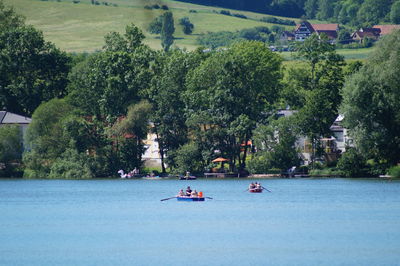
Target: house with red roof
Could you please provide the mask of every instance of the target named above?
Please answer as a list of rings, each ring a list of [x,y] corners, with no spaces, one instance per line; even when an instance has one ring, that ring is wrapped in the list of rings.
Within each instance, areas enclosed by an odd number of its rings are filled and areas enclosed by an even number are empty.
[[[297,25],[294,32],[296,41],[305,41],[311,34],[315,33],[319,35],[324,34],[333,42],[337,39],[338,35],[339,28],[339,24],[312,24],[307,21],[302,21],[301,23]]]
[[[353,41],[360,42],[360,43],[366,38],[368,38],[375,41],[378,40],[381,34],[381,30],[377,28],[361,28],[361,29],[352,33],[351,38]]]
[[[400,25],[376,25],[371,28],[362,28],[359,30],[354,32],[351,36],[352,40],[357,42],[361,42],[366,38],[372,39],[372,40],[376,41],[380,38],[391,33],[395,30],[399,30],[400,29]]]
[[[380,35],[381,37],[389,34],[393,32],[392,31],[400,29],[400,25],[377,25],[373,26],[373,29],[377,29],[380,30]]]

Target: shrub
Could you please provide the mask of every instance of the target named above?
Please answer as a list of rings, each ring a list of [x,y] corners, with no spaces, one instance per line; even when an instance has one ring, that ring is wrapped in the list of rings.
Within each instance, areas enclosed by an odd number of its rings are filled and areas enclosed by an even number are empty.
[[[169,10],[169,7],[167,5],[163,5],[162,4],[161,9],[165,10]]]
[[[176,172],[180,174],[184,173],[188,171],[192,173],[198,173],[203,172],[204,168],[202,164],[202,155],[198,147],[195,143],[190,143],[184,145],[177,150],[174,155],[175,155],[175,159],[177,167],[176,168]]]
[[[153,34],[159,34],[161,33],[162,25],[162,16],[159,16],[153,20],[149,25],[148,30],[147,28],[148,32],[149,32]]]
[[[354,148],[350,148],[344,153],[343,153],[337,164],[337,168],[342,171],[344,176],[349,177],[358,177],[365,176],[367,173],[367,167],[366,160],[362,154]]]
[[[219,13],[223,15],[231,16],[231,15],[230,11],[225,10],[221,10]]]
[[[189,10],[189,13],[197,13],[197,11],[195,10]]]
[[[246,167],[248,171],[252,174],[258,174],[267,173],[267,172],[270,167],[270,165],[265,155],[256,155],[250,160],[246,162]]]
[[[388,172],[389,175],[394,178],[400,178],[400,166],[398,165],[399,166],[394,166],[389,169]]]
[[[310,176],[343,176],[343,172],[340,170],[334,167],[330,168],[316,169],[314,169],[310,171]]]
[[[246,16],[242,14],[233,14],[234,17],[242,18],[243,19],[247,19],[247,16]]]
[[[260,19],[260,21],[268,23],[277,24],[286,25],[295,26],[296,24],[296,22],[292,20],[281,19],[274,17],[264,17]]]
[[[50,170],[49,178],[57,179],[61,178],[62,179],[85,179],[92,178],[93,176],[87,163],[86,155],[82,154],[79,154],[76,150],[72,149],[67,149],[62,156],[55,161],[51,167]]]
[[[184,34],[188,34],[187,35],[192,33],[193,31],[194,26],[190,21],[188,17],[184,17],[179,20],[179,24],[182,25]]]

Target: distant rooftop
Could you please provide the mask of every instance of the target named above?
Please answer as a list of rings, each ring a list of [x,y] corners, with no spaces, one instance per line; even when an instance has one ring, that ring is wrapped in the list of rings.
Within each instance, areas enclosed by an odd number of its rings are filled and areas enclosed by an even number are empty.
[[[27,124],[31,123],[32,119],[31,118],[16,114],[6,111],[0,111],[0,124]]]

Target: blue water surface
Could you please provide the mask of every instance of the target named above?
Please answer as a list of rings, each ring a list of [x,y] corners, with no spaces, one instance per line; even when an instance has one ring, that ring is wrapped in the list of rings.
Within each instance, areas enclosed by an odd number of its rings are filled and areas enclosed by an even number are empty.
[[[400,182],[374,179],[276,179],[260,180],[272,193],[251,194],[245,191],[249,183],[257,180],[241,179],[203,179],[194,181],[166,180],[0,180],[0,265],[209,265],[400,265]],[[188,185],[214,199],[203,202],[178,202],[174,199],[163,201],[159,200],[170,197]]]

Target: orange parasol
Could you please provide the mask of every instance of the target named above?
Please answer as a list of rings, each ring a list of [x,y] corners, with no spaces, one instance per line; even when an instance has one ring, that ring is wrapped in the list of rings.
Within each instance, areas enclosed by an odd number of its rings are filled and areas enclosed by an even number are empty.
[[[215,159],[211,162],[217,163],[218,162],[224,162],[229,161],[229,159],[225,159],[225,158],[220,157]]]

